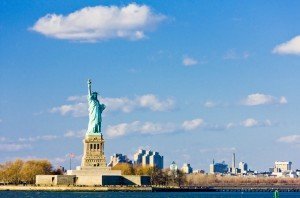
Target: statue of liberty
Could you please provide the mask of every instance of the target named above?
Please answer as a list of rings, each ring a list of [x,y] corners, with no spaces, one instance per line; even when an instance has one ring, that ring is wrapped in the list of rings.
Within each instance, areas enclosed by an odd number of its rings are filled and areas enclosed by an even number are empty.
[[[100,134],[101,132],[101,125],[102,119],[101,115],[104,109],[105,109],[105,105],[100,103],[98,99],[97,98],[98,93],[96,92],[92,92],[91,89],[91,81],[89,78],[88,83],[88,93],[87,100],[88,98],[88,103],[89,109],[88,107],[89,113],[89,120],[88,129],[86,134],[89,135],[89,134],[91,135]]]

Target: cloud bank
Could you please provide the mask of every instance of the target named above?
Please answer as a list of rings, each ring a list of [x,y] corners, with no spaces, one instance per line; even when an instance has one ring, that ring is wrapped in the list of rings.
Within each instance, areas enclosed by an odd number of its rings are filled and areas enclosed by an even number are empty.
[[[169,122],[167,123],[162,123],[146,122],[136,121],[129,123],[122,123],[114,125],[110,125],[106,128],[105,132],[107,133],[108,137],[112,138],[124,136],[129,135],[150,135],[169,134],[174,133],[187,132],[199,130],[214,131],[226,130],[231,129],[237,127],[251,128],[256,127],[269,127],[273,125],[270,120],[260,121],[256,120],[252,118],[248,118],[240,123],[233,123],[231,122],[225,125],[221,125],[205,123],[202,118],[195,118],[195,119],[183,121],[181,124]]]
[[[291,135],[287,136],[284,136],[279,138],[278,141],[278,142],[289,143],[293,144],[296,143],[300,143],[300,135]]]
[[[284,54],[300,55],[300,35],[299,35],[284,43],[278,45],[274,48],[272,52],[277,54],[286,55]]]
[[[167,111],[173,109],[175,104],[174,100],[170,98],[163,100],[159,99],[156,95],[152,94],[146,94],[141,96],[137,96],[131,99],[126,97],[114,98],[100,98],[100,101],[107,106],[106,111],[111,112],[117,111],[125,113],[129,113],[135,110],[141,109],[144,110],[146,109],[152,111]],[[86,102],[86,96],[70,96],[67,101],[75,102],[75,104],[67,104],[56,107],[50,108],[50,113],[59,113],[62,115],[70,115],[74,117],[83,117],[88,115],[88,106]]]
[[[184,121],[181,125],[178,125],[174,123],[160,123],[146,122],[136,121],[129,123],[123,123],[115,125],[109,125],[106,130],[107,135],[112,138],[126,135],[131,134],[142,134],[153,135],[171,133],[177,132],[181,130],[182,131],[191,131],[196,129],[203,125],[204,123],[203,119],[199,118],[196,118],[196,119]]]
[[[182,64],[185,66],[192,66],[198,64],[198,61],[196,59],[189,57],[184,57],[182,61]]]
[[[78,41],[92,42],[116,38],[136,40],[141,39],[145,37],[145,31],[153,30],[160,22],[166,18],[164,15],[154,13],[151,8],[145,5],[140,5],[133,3],[123,7],[111,6],[104,6],[86,7],[64,16],[60,14],[48,14],[38,19],[31,29],[46,36],[58,39],[64,39]]]
[[[247,98],[242,101],[242,104],[248,106],[266,105],[271,104],[285,104],[287,103],[287,99],[283,96],[282,96],[279,98],[269,95],[267,95],[259,93],[254,93],[256,94],[251,94],[247,96]]]

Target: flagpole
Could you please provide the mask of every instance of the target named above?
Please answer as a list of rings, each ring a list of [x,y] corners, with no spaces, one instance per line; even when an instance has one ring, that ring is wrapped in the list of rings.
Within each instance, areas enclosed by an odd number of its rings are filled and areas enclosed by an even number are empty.
[[[70,157],[70,171],[72,169],[71,164],[71,154]]]

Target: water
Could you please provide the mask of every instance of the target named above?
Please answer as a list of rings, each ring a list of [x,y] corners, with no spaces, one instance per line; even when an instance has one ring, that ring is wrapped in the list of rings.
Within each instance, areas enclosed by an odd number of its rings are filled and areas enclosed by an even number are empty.
[[[120,197],[125,198],[138,198],[142,197],[149,198],[273,198],[273,192],[42,192],[20,191],[0,191],[0,198],[62,198],[116,198]],[[285,198],[300,197],[300,192],[280,192],[280,198]]]

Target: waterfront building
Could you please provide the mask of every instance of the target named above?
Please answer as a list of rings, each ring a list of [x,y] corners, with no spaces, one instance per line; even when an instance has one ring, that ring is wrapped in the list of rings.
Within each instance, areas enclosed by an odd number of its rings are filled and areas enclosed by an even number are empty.
[[[277,161],[275,162],[274,171],[275,173],[288,172],[290,172],[292,169],[292,162],[288,161]]]
[[[110,161],[108,165],[109,167],[113,167],[117,165],[119,163],[125,163],[132,164],[132,162],[126,155],[120,154],[114,154],[114,155],[110,157]]]
[[[161,156],[158,152],[152,151],[151,150],[147,151],[142,149],[139,149],[137,153],[134,154],[134,164],[136,164],[144,166],[150,166],[154,167],[154,166],[161,169],[163,168],[163,156]]]
[[[196,174],[204,174],[206,172],[204,170],[196,169],[198,170],[193,170],[193,173]]]
[[[170,166],[170,171],[174,171],[175,173],[178,169],[178,168],[177,164],[173,161]]]
[[[212,174],[220,173],[223,174],[228,172],[228,166],[229,165],[225,164],[224,160],[222,163],[215,163],[214,160],[212,164],[210,164],[210,167],[209,172]]]
[[[184,163],[181,169],[183,173],[188,174],[192,173],[193,171],[193,169],[190,164],[186,163]]]
[[[247,163],[243,162],[241,162],[240,161],[239,166],[240,173],[244,174],[247,173],[248,169],[248,167]]]

